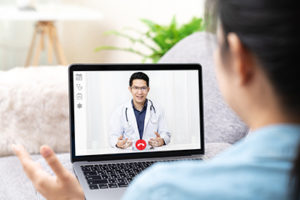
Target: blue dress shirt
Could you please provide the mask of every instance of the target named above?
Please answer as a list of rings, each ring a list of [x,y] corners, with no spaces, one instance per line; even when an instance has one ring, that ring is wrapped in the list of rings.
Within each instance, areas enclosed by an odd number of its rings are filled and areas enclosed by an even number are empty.
[[[143,109],[141,111],[137,110],[134,106],[133,102],[132,100],[132,104],[134,112],[136,119],[137,124],[140,137],[141,140],[143,138],[144,126],[145,119],[147,108],[147,102],[148,100],[146,99]]]
[[[245,138],[211,160],[205,161],[183,161],[171,163],[160,163],[154,165],[135,178],[123,197],[123,200],[133,200],[137,199],[152,200],[170,200],[185,199],[192,200],[197,199],[220,200],[233,200],[237,199],[250,200],[270,199],[274,200],[281,199],[287,199],[289,176],[293,160],[297,154],[297,150],[300,139],[300,125],[293,125],[284,124],[263,127],[253,132]]]

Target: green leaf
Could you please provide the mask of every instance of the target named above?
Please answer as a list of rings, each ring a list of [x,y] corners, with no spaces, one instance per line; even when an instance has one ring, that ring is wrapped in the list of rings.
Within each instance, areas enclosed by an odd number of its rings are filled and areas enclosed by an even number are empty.
[[[151,21],[146,19],[141,19],[140,21],[142,22],[149,27],[151,31],[156,32],[157,28],[159,28],[159,25],[154,23],[154,22]]]
[[[154,63],[158,62],[161,57],[171,48],[178,42],[182,39],[195,32],[201,31],[205,31],[205,25],[202,18],[193,17],[189,22],[180,26],[178,24],[175,16],[173,16],[171,21],[169,25],[161,25],[147,19],[140,19],[140,21],[148,27],[148,31],[144,33],[140,31],[136,30],[132,28],[127,28],[127,30],[132,30],[136,33],[138,33],[139,37],[134,37],[126,33],[113,30],[104,33],[107,35],[114,35],[125,38],[132,42],[133,45],[137,43],[147,48],[152,51],[149,55],[145,55],[145,54],[132,48],[132,47],[127,48],[123,48],[110,46],[105,46],[97,47],[94,51],[111,50],[116,50],[125,51],[129,52],[134,53],[143,57],[143,61],[144,63],[147,59],[151,59]],[[145,39],[150,40],[152,44],[145,43]]]

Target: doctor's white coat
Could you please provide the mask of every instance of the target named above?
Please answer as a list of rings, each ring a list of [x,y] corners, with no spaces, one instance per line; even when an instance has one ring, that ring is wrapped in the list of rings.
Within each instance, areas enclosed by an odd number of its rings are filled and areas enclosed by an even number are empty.
[[[130,99],[130,101],[122,105],[116,109],[111,118],[110,127],[110,143],[112,147],[116,147],[117,142],[119,137],[122,135],[123,139],[127,138],[134,142],[135,141],[140,139],[137,123],[132,104]],[[144,125],[143,140],[145,140],[148,145],[149,138],[156,138],[155,132],[158,132],[164,140],[166,144],[170,143],[171,134],[168,130],[166,124],[162,111],[153,103],[153,107],[150,111],[151,104],[148,100]],[[126,107],[127,109],[128,122],[127,123],[126,116]]]

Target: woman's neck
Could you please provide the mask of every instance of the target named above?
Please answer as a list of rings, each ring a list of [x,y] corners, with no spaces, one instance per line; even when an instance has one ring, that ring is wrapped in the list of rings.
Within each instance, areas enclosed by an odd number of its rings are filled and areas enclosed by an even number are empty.
[[[261,112],[258,111],[254,116],[254,114],[249,118],[247,123],[248,123],[252,131],[262,127],[270,125],[279,124],[300,124],[300,120],[299,116],[293,116],[283,111],[281,110],[283,109],[273,109],[271,110],[261,109]]]

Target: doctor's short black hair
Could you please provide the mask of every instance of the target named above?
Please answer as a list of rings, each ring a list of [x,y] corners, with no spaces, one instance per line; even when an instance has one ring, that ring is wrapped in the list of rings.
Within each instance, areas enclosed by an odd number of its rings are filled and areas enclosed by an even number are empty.
[[[129,85],[131,88],[133,80],[137,79],[141,79],[146,81],[147,86],[149,87],[149,78],[145,73],[141,72],[136,72],[132,74],[129,81]]]

